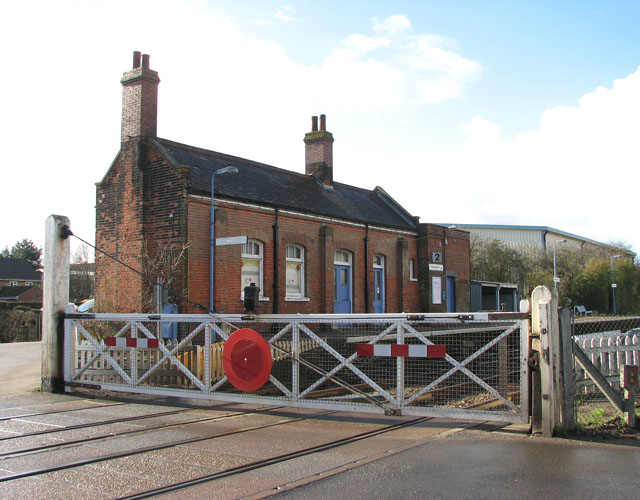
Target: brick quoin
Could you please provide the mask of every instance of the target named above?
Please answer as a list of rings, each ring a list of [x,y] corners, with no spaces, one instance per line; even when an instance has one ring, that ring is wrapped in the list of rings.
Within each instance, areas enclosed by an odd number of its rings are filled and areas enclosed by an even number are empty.
[[[263,298],[257,306],[257,313],[331,313],[335,309],[334,254],[336,250],[348,250],[352,255],[352,312],[357,313],[372,312],[374,295],[374,256],[384,257],[385,312],[446,312],[446,304],[434,305],[431,299],[431,277],[441,276],[444,290],[447,276],[456,279],[456,310],[468,310],[470,305],[469,236],[467,232],[430,224],[415,224],[415,230],[402,230],[328,217],[267,203],[248,203],[216,194],[215,227],[216,237],[244,236],[261,242],[263,247]],[[210,193],[192,191],[189,179],[192,167],[171,160],[165,148],[177,143],[156,138],[158,75],[149,66],[149,57],[134,52],[133,68],[122,77],[123,106],[120,151],[102,180],[96,186],[96,243],[99,248],[155,280],[170,281],[181,313],[204,312],[187,301],[209,307]],[[96,297],[98,310],[121,312],[154,312],[152,284],[98,251],[96,258]],[[215,308],[218,313],[243,313],[241,295],[242,245],[216,246],[215,255]],[[321,114],[319,129],[317,118],[312,118],[312,131],[306,134],[306,174],[314,177],[329,190],[333,189],[333,137],[326,129],[326,117]],[[304,248],[305,300],[286,300],[286,246],[292,243]],[[431,252],[438,250],[444,253],[444,272],[429,270]],[[209,151],[184,145],[177,145],[198,155],[212,155]],[[168,265],[166,255],[182,255],[177,267]],[[411,260],[415,263],[415,280],[410,275]]]

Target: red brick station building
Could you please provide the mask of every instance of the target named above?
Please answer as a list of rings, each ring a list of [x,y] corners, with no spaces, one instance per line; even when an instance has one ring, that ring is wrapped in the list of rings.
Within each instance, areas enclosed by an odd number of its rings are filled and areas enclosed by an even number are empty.
[[[150,69],[149,56],[134,52],[133,67],[122,76],[122,122],[120,151],[101,182],[96,185],[96,247],[176,291],[170,298],[179,303],[180,312],[201,312],[193,303],[209,306],[211,184],[214,171],[233,166],[238,172],[215,176],[215,238],[247,236],[245,244],[216,245],[215,250],[214,310],[218,313],[243,313],[243,288],[253,283],[260,289],[256,313],[321,313],[448,312],[470,310],[469,232],[419,222],[379,186],[370,191],[334,181],[333,135],[326,130],[326,116],[313,117],[311,131],[305,134],[305,174],[156,137],[159,73]],[[124,312],[154,312],[153,285],[108,256],[96,253],[96,310]]]

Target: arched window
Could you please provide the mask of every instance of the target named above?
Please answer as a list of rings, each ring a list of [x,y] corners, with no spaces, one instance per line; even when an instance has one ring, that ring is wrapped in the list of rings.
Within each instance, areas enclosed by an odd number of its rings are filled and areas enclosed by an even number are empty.
[[[347,265],[351,265],[351,252],[350,252],[346,250],[336,250],[334,254],[334,263],[336,264]]]
[[[376,268],[384,268],[384,256],[380,254],[376,254],[373,259],[373,267]]]
[[[304,248],[298,244],[286,245],[286,297],[300,298],[305,296],[304,281]]]
[[[252,283],[256,286],[260,288],[259,296],[263,297],[263,245],[261,241],[249,239],[247,243],[242,246],[241,291],[242,297],[244,297],[244,288]]]

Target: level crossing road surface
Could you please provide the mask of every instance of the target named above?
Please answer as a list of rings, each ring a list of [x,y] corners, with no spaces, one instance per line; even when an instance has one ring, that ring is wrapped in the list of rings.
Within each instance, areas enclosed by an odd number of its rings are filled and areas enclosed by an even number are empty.
[[[308,499],[459,498],[640,498],[640,447],[529,437],[523,427],[473,421],[384,416],[166,398],[154,396],[134,396],[85,390],[72,394],[49,394],[34,392],[39,375],[40,343],[20,346],[1,344],[0,390],[0,499],[75,499],[156,497],[177,499],[284,498]],[[9,383],[19,373],[25,378],[15,384]]]
[[[41,379],[41,366],[42,346],[41,342],[20,342],[16,343],[10,343],[0,344],[0,397],[15,394],[21,394],[33,391],[39,390]]]

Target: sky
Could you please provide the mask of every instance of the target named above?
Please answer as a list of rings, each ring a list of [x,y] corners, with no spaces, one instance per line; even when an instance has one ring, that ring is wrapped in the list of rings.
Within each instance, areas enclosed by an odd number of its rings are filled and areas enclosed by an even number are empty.
[[[311,130],[311,115],[327,114],[327,128],[334,136],[334,180],[368,189],[380,186],[424,223],[543,225],[606,243],[623,241],[640,253],[639,201],[640,89],[640,1],[431,1],[109,0],[0,0],[0,65],[0,132],[2,180],[0,250],[26,238],[43,247],[45,220],[51,214],[68,216],[73,233],[93,243],[95,234],[95,184],[101,180],[120,149],[121,75],[131,68],[133,50],[150,54],[151,68],[159,72],[158,136],[304,173],[304,134]]]

